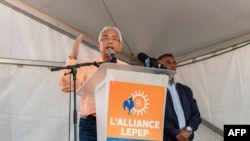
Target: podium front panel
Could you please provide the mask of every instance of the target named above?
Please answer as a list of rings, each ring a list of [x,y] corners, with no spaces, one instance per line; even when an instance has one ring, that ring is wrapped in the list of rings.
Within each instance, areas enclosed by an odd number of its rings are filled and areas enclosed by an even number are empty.
[[[95,88],[95,93],[97,116],[97,123],[98,141],[116,141],[125,140],[129,141],[136,140],[153,140],[158,141],[162,140],[164,111],[166,96],[166,86],[168,82],[168,75],[160,74],[155,74],[136,72],[127,71],[121,70],[107,69],[107,73],[105,77]]]
[[[164,119],[163,112],[165,105],[165,86],[148,85],[135,83],[122,82],[118,81],[110,81],[109,95],[108,102],[107,120],[106,124],[107,128],[107,141],[122,140],[122,139],[131,140],[148,140],[161,141],[163,136],[163,125]]]

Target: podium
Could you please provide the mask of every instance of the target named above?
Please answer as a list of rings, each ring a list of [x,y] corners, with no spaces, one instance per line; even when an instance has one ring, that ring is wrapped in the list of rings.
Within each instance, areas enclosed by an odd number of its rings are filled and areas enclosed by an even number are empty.
[[[110,63],[103,63],[92,75],[77,91],[77,96],[95,96],[97,123],[97,137],[98,141],[132,141],[136,140],[153,141],[161,141],[163,136],[164,115],[166,96],[166,88],[169,78],[175,74],[175,71],[155,68],[144,68],[146,67]]]

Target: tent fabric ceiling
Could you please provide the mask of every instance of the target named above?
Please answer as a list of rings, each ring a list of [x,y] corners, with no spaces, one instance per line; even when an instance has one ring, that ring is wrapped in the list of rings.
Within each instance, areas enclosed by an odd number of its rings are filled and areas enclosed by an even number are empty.
[[[116,26],[122,31],[124,41],[122,53],[125,60],[129,60],[132,53],[135,57],[138,53],[143,52],[151,56],[156,57],[164,53],[173,53],[178,61],[189,59],[194,56],[214,51],[226,47],[224,46],[217,46],[215,45],[235,39],[234,42],[230,42],[230,44],[236,44],[243,41],[242,37],[250,34],[250,1],[242,0],[191,0],[187,1],[183,0],[41,0],[20,0],[20,1],[33,7],[68,25],[81,32],[86,36],[97,39],[99,33],[102,27],[109,25]]]

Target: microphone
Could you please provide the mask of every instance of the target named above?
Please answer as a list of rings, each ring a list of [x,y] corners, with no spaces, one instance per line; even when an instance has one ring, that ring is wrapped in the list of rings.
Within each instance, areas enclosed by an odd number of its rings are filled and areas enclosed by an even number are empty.
[[[155,68],[168,69],[165,67],[161,64],[157,62],[157,59],[151,57],[144,53],[140,53],[137,55],[138,61],[139,59],[142,63],[143,62],[145,67],[153,67]]]
[[[117,59],[116,59],[114,50],[113,49],[109,49],[108,54],[108,55],[112,58],[108,61],[112,63],[117,63]]]

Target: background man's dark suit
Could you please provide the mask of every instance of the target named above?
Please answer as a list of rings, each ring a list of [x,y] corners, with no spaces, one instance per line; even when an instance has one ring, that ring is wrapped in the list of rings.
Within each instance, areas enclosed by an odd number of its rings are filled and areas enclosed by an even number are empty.
[[[201,122],[200,114],[196,101],[193,97],[193,94],[191,89],[183,84],[178,83],[177,82],[176,87],[180,100],[183,110],[186,122],[186,127],[188,126],[192,127],[193,131],[192,134],[189,139],[190,139],[190,141],[194,138],[194,131],[198,129],[198,127]],[[164,131],[163,141],[177,141],[176,138],[176,136],[178,133],[179,126],[177,116],[174,109],[173,104],[172,98],[169,89],[167,92],[167,97],[165,111]]]

